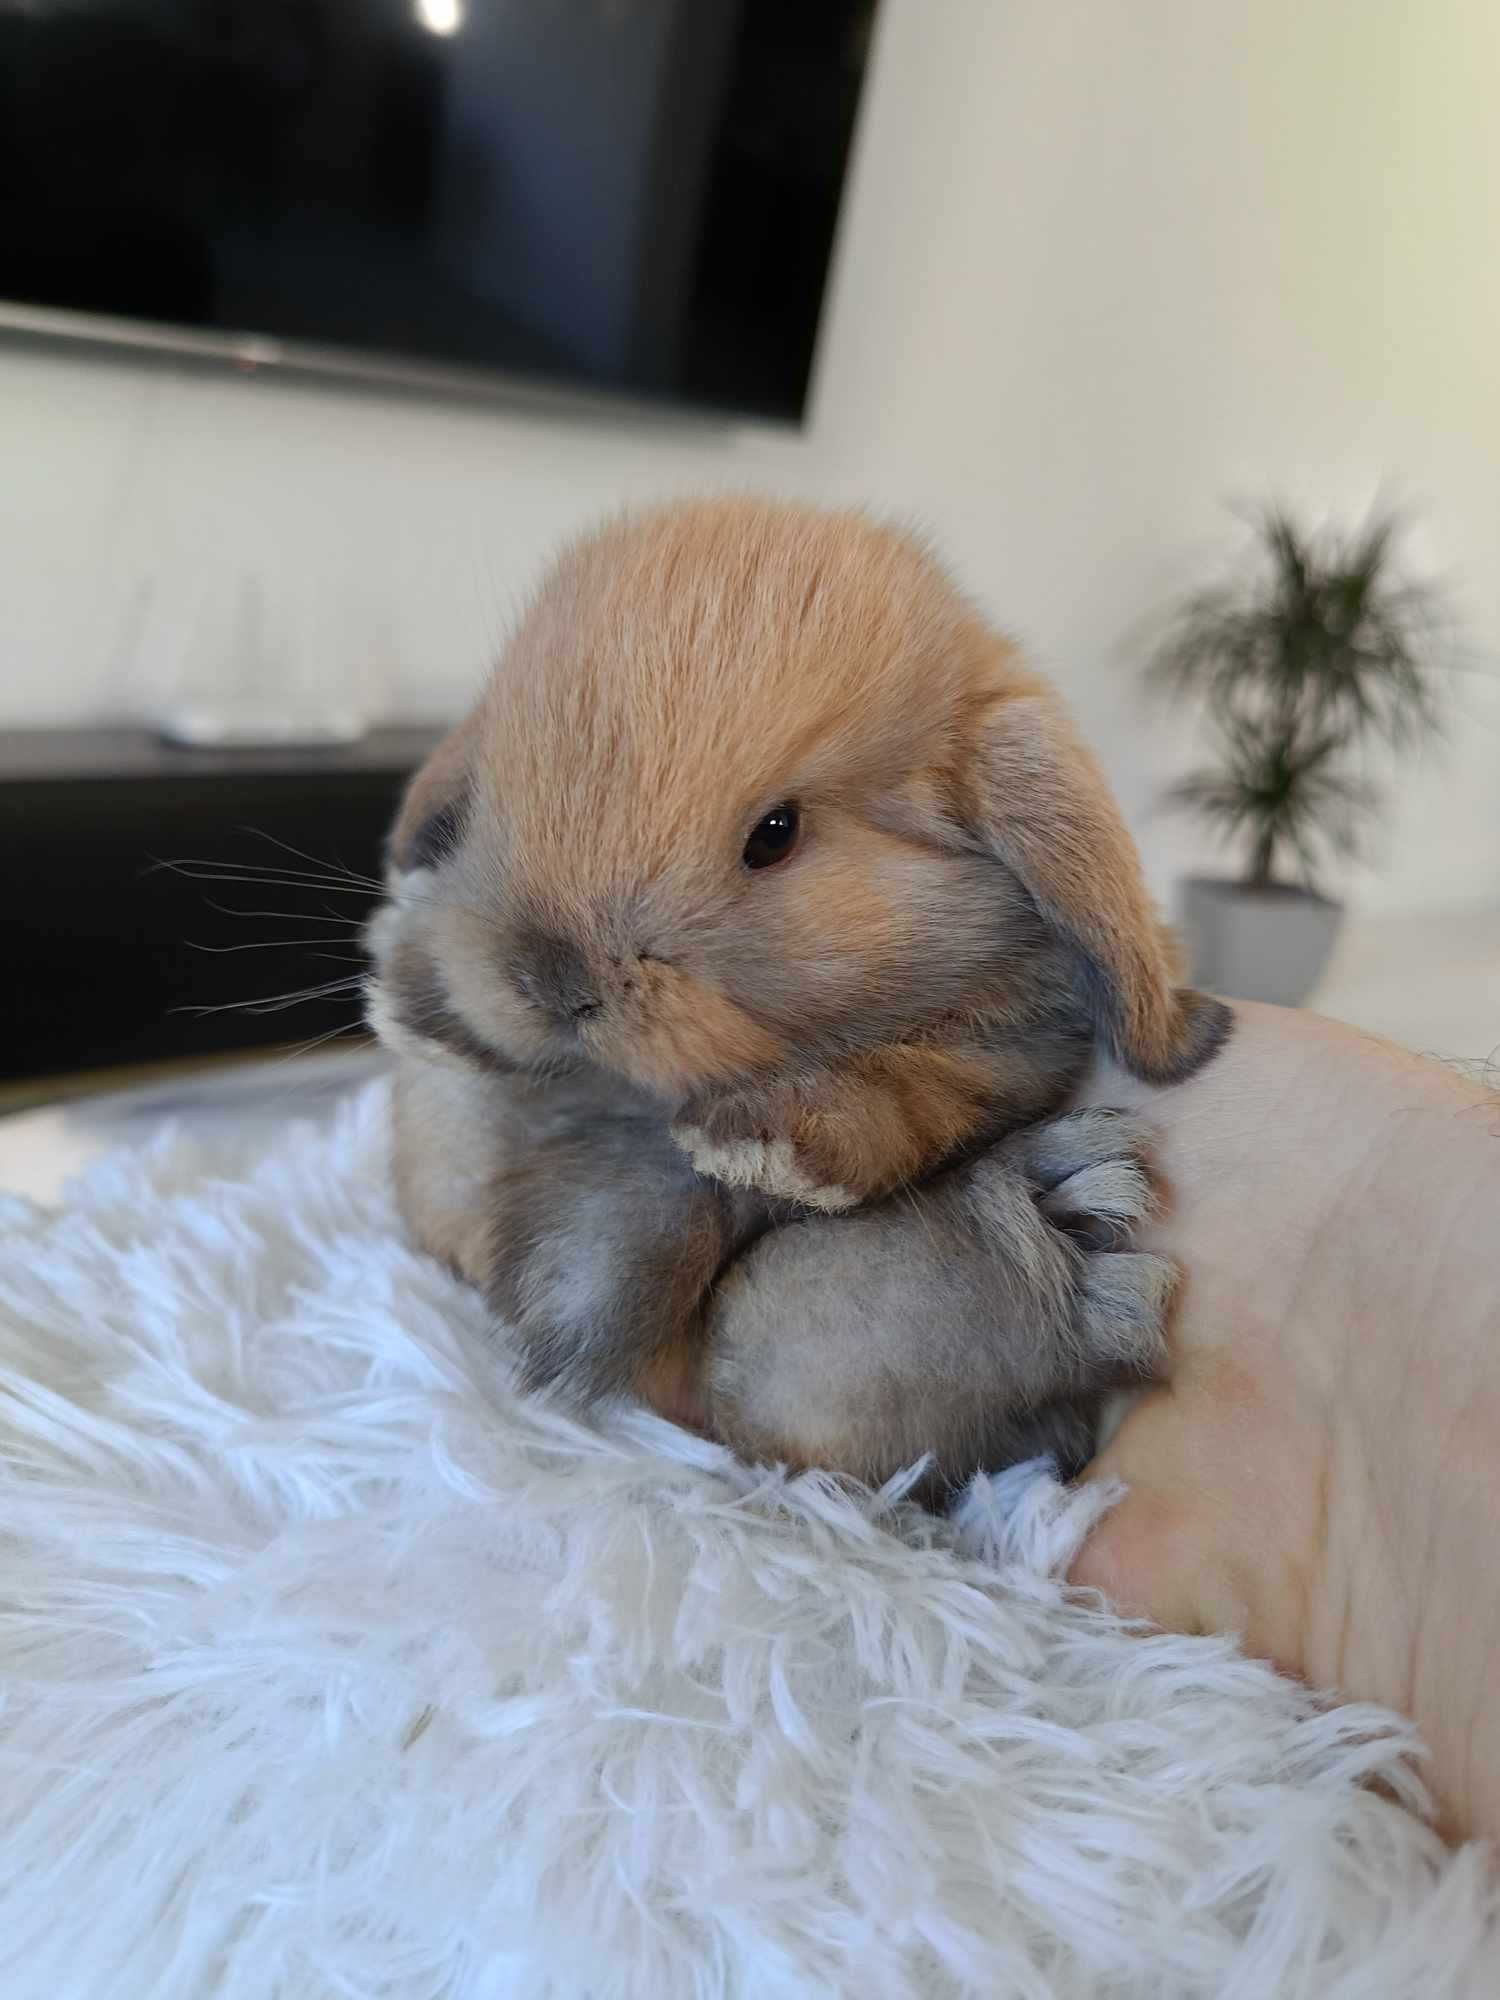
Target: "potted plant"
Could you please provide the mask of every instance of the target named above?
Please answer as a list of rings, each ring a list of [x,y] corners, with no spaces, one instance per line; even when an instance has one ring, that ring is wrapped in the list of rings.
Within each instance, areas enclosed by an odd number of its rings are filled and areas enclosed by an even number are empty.
[[[1397,522],[1383,514],[1351,533],[1307,531],[1288,511],[1270,506],[1253,517],[1253,560],[1243,576],[1194,594],[1174,612],[1148,672],[1157,691],[1201,704],[1217,747],[1215,762],[1177,784],[1168,797],[1244,848],[1246,869],[1238,879],[1191,877],[1184,886],[1182,920],[1195,980],[1220,994],[1297,1004],[1312,991],[1328,959],[1344,912],[1319,887],[1328,860],[1353,857],[1382,795],[1363,767],[1363,754],[1374,740],[1403,750],[1437,727],[1437,599],[1431,587],[1402,574],[1396,558]]]

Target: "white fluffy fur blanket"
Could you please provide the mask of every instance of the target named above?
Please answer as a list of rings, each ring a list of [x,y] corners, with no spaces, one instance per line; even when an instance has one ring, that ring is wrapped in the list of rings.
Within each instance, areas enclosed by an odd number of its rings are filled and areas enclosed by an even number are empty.
[[[725,1996],[906,1995],[1437,1996],[1496,1991],[1496,1905],[1479,1850],[1452,1856],[1398,1800],[1421,1803],[1401,1726],[1373,1709],[1329,1709],[1222,1643],[1136,1635],[1051,1580],[1085,1526],[1088,1506],[1032,1467],[976,1495],[956,1532],[898,1505],[752,1473],[667,1425],[627,1412],[596,1433],[514,1400],[478,1302],[399,1242],[386,1185],[385,1101],[377,1085],[326,1131],[300,1127],[258,1158],[181,1141],[110,1159],[84,1179],[64,1216],[0,1204],[0,1674],[0,1993],[8,2000],[267,2000]]]

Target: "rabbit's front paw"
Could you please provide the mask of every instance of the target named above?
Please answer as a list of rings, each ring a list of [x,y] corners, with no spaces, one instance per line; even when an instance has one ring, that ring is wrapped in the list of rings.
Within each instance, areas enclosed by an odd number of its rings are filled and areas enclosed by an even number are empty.
[[[700,1174],[730,1187],[755,1189],[773,1200],[784,1200],[825,1213],[844,1212],[858,1204],[858,1194],[843,1186],[819,1177],[818,1161],[788,1136],[778,1136],[755,1107],[740,1100],[730,1100],[701,1115],[704,1123],[681,1123],[673,1128],[673,1137]]]
[[[1097,1249],[1121,1249],[1138,1225],[1154,1214],[1156,1203],[1149,1167],[1149,1127],[1127,1112],[1092,1107],[1067,1113],[1014,1134],[1007,1143],[1022,1172],[1033,1183],[1042,1212],[1062,1230]]]
[[[705,1094],[685,1107],[674,1135],[700,1172],[732,1186],[753,1187],[770,1196],[829,1213],[844,1212],[918,1181],[972,1140],[986,1117],[988,1073],[966,1050],[918,1043],[870,1049],[840,1066],[790,1081],[748,1085]]]
[[[1168,1259],[1130,1247],[1138,1227],[1154,1213],[1157,1203],[1148,1161],[1149,1127],[1127,1112],[1088,1107],[1012,1134],[1001,1148],[1031,1186],[1038,1211],[1051,1227],[1071,1239],[1083,1254],[1078,1276],[1075,1325],[1091,1362],[1147,1374],[1157,1371],[1165,1355],[1165,1318],[1179,1274]]]

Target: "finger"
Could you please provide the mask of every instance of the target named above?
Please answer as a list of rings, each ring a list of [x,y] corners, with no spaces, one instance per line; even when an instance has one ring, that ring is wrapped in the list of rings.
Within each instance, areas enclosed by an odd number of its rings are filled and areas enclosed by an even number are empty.
[[[1170,1391],[1163,1387],[1144,1396],[1126,1418],[1114,1440],[1085,1470],[1085,1483],[1112,1478],[1125,1484],[1126,1496],[1100,1520],[1072,1565],[1070,1581],[1103,1591],[1121,1610],[1178,1627],[1193,1613],[1184,1583],[1202,1557],[1193,1543],[1192,1514],[1180,1491],[1180,1444]]]
[[[1084,1474],[1087,1479],[1116,1478],[1127,1486],[1126,1497],[1100,1521],[1071,1567],[1070,1581],[1099,1590],[1128,1615],[1145,1617],[1166,1629],[1189,1633],[1215,1631],[1246,1632],[1249,1616],[1236,1523],[1212,1476],[1211,1451],[1196,1411],[1166,1387],[1148,1393],[1126,1419],[1114,1441]]]

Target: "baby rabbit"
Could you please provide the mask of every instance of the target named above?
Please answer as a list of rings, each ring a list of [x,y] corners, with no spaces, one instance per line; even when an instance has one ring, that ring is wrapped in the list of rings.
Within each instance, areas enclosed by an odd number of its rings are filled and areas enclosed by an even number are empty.
[[[397,1188],[415,1236],[483,1289],[516,1341],[525,1377],[577,1402],[633,1391],[750,1451],[880,1479],[927,1450],[948,1480],[1050,1442],[1072,1463],[1088,1453],[1092,1402],[1157,1359],[1170,1267],[1118,1247],[1149,1203],[1138,1130],[1108,1112],[1055,1116],[1099,1043],[1136,1074],[1161,1083],[1189,1075],[1223,1040],[1227,1010],[1176,985],[1173,950],[1150,910],[1132,845],[1099,773],[1057,703],[910,538],[858,516],[745,499],[672,506],[613,523],[564,553],[523,618],[477,707],[414,779],[391,840],[391,899],[371,925],[370,1020],[396,1057]]]

